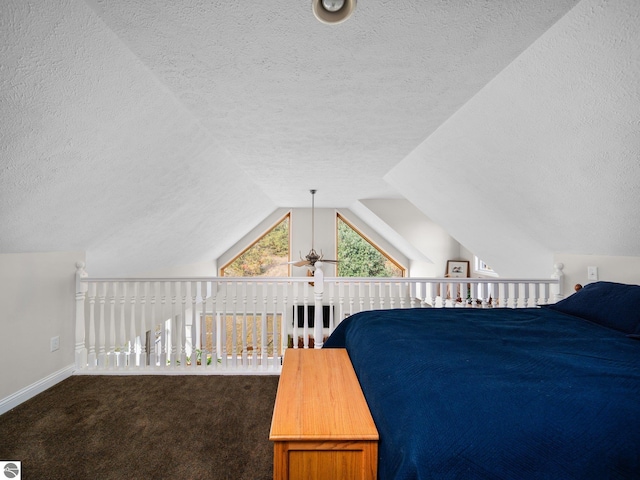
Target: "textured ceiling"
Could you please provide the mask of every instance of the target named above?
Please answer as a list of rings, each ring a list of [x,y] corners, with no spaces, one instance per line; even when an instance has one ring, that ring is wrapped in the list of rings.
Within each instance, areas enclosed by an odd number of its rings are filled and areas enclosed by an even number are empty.
[[[555,252],[628,256],[640,256],[640,2],[632,0],[610,2],[585,0],[564,17],[390,172],[386,178],[393,184],[404,187],[406,197],[444,227],[463,244],[473,244],[475,252],[502,273],[508,275],[522,270],[546,274],[551,256]],[[424,175],[456,180],[430,183],[427,189],[416,179]],[[457,199],[447,203],[438,201],[455,187]]]
[[[562,220],[560,213],[575,196],[558,185],[566,170],[539,189],[502,177],[505,159],[525,160],[525,174],[550,170],[568,155],[567,168],[579,167],[574,146],[589,166],[619,158],[606,145],[610,134],[593,115],[605,103],[611,116],[625,99],[637,103],[637,82],[632,77],[607,78],[600,57],[624,48],[610,63],[628,62],[631,75],[637,77],[637,52],[626,45],[637,42],[638,9],[634,0],[612,2],[584,0],[572,11],[578,0],[468,2],[362,0],[348,22],[333,26],[321,24],[312,16],[310,1],[231,2],[227,1],[97,0],[52,2],[5,0],[0,6],[0,153],[3,162],[0,179],[0,253],[86,249],[94,273],[123,273],[216,258],[277,207],[308,207],[308,188],[319,188],[318,207],[349,207],[359,200],[406,197],[471,249],[491,256],[492,232],[459,227],[467,205],[496,206],[491,200],[474,201],[474,195],[487,192],[463,182],[463,192],[450,198],[430,194],[433,183],[450,193],[461,177],[492,171],[489,182],[500,182],[487,194],[506,207],[504,221],[526,226],[527,212],[512,206],[524,193],[526,206],[552,210],[549,220],[520,228],[528,246],[543,252],[563,248],[582,231],[574,230],[541,243],[541,233]],[[637,117],[623,116],[623,133],[614,134],[626,159],[637,153]],[[610,79],[627,97],[607,92]],[[608,24],[625,20],[630,27],[617,31]],[[598,134],[586,146],[582,129]],[[565,80],[584,75],[584,86]],[[540,191],[547,200],[538,206]],[[630,205],[628,194],[619,198]]]
[[[279,206],[308,206],[307,189],[316,187],[324,193],[317,198],[320,206],[348,206],[357,199],[400,195],[382,180],[383,175],[506,66],[573,5],[576,1],[504,2],[492,6],[485,1],[459,2],[376,1],[362,2],[349,22],[334,27],[319,23],[311,13],[311,1],[229,2],[183,2],[112,0],[95,0],[94,7],[102,20],[226,149],[252,180]]]

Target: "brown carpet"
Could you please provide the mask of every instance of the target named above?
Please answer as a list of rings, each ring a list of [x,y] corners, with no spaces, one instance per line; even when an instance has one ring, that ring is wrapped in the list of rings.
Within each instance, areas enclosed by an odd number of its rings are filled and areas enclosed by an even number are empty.
[[[268,438],[278,380],[278,376],[73,376],[0,416],[0,460],[21,460],[23,480],[58,479],[173,479],[252,480],[271,479],[273,474],[273,445]]]

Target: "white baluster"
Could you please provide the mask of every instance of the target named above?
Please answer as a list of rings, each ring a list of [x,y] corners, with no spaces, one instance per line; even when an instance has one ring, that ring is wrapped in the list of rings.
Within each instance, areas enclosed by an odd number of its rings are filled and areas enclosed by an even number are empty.
[[[212,282],[211,287],[212,304],[211,313],[212,318],[211,327],[212,348],[211,352],[213,369],[217,369],[219,367],[218,360],[218,351],[219,347],[218,338],[218,332],[217,328],[218,324],[217,320],[218,316],[218,297],[220,288],[220,284],[217,282]]]
[[[299,337],[298,329],[299,313],[298,315],[299,293],[299,283],[295,282],[293,285],[293,317],[292,340],[292,347],[295,349],[299,348],[298,345],[298,335]]]
[[[120,309],[119,307],[120,314],[118,335],[117,362],[117,367],[122,368],[126,365],[125,354],[126,337],[125,316],[125,306],[127,291],[127,283],[121,281],[120,286],[121,293],[120,298]]]
[[[186,319],[187,289],[187,285],[185,282],[181,282],[180,285],[182,295],[181,308],[181,313],[179,317],[179,332],[180,336],[178,344],[180,347],[180,365],[183,369],[187,366],[186,353],[187,331]]]
[[[260,350],[262,359],[261,360],[261,367],[263,370],[267,368],[268,362],[267,342],[268,324],[267,320],[268,310],[268,290],[269,292],[268,284],[263,284],[263,301],[262,305],[261,328],[261,341]]]
[[[232,341],[231,352],[231,362],[233,369],[237,368],[237,353],[237,317],[238,285],[237,281],[234,285],[232,304],[232,317],[231,332],[232,336],[231,343]]]
[[[273,286],[272,323],[272,355],[273,367],[276,368],[280,363],[276,361],[279,357],[278,347],[282,341],[279,334],[280,330],[278,327],[278,314],[277,310],[278,298],[279,285],[275,282]]]
[[[339,310],[338,320],[337,324],[339,325],[346,316],[346,312],[344,310],[344,296],[345,286],[343,282],[339,282],[338,285]]]
[[[437,284],[433,282],[430,282],[429,285],[430,301],[430,305],[434,308],[436,308],[437,294]]]
[[[150,319],[148,348],[149,354],[149,366],[154,369],[157,365],[156,336],[156,331],[158,319],[156,309],[157,295],[159,286],[158,282],[153,282],[151,285],[151,297],[150,301],[151,305],[151,314]]]
[[[309,283],[305,281],[303,291],[304,291],[303,304],[304,309],[303,310],[303,348],[308,349],[309,347],[308,342],[309,344],[309,320],[308,316],[309,296],[309,288],[308,290]]]
[[[113,369],[116,365],[116,356],[115,352],[116,344],[116,334],[115,311],[116,310],[115,301],[117,294],[117,282],[111,282],[111,294],[109,298],[110,307],[109,323],[107,334],[107,341],[108,367]]]
[[[200,284],[201,299],[202,299],[201,303],[202,307],[201,314],[198,322],[199,326],[200,338],[201,362],[201,367],[205,369],[207,368],[208,358],[209,352],[207,347],[206,330],[206,317],[208,296],[207,291],[208,282],[202,281]]]
[[[257,299],[258,293],[258,286],[257,282],[252,285],[253,286],[252,293],[253,293],[252,300],[252,343],[251,364],[254,369],[258,368],[257,367],[257,315],[258,303]]]
[[[132,282],[132,290],[130,298],[130,322],[129,345],[129,350],[128,367],[132,367],[136,366],[136,325],[135,306],[137,299],[138,282]]]
[[[243,286],[243,297],[242,295],[243,310],[241,330],[242,350],[242,358],[241,360],[243,368],[247,369],[249,365],[248,344],[247,340],[248,334],[247,328],[248,308],[247,310],[249,289],[251,288],[251,283],[244,283]]]
[[[170,348],[168,344],[169,337],[167,334],[167,320],[168,320],[166,303],[167,293],[170,287],[168,282],[162,282],[160,286],[161,301],[160,316],[161,325],[160,336],[159,364],[161,368],[166,368],[168,363],[170,362]]]
[[[329,286],[329,334],[332,333],[335,327],[334,310],[334,296],[335,286],[332,282]]]
[[[371,281],[367,283],[368,287],[369,301],[369,310],[373,310],[375,309],[374,304],[375,306],[375,286]]]
[[[288,315],[289,314],[288,297],[289,288],[286,282],[283,286],[283,307],[281,321],[280,325],[281,331],[281,345],[279,357],[280,359],[280,365],[282,364],[282,360],[288,347],[287,328],[289,324]]]
[[[536,282],[532,284],[533,293],[532,296],[532,302],[531,307],[537,307],[539,302],[539,283]]]
[[[95,347],[95,309],[96,289],[96,285],[94,282],[90,282],[88,287],[89,309],[89,338],[88,361],[88,366],[91,368],[95,368],[97,363]]]
[[[198,343],[198,327],[196,318],[197,316],[197,282],[190,282],[191,306],[191,328],[190,332],[191,348],[190,361],[192,369],[197,369],[198,355],[200,351]]]
[[[314,303],[315,307],[314,330],[314,349],[321,349],[324,341],[323,336],[323,306],[324,280],[323,263],[319,261],[315,263],[316,269],[314,273]]]
[[[355,313],[355,292],[356,286],[354,283],[350,282],[346,285],[348,285],[349,295],[348,293],[349,303],[349,311],[347,312],[349,316],[354,314]]]
[[[488,301],[490,288],[488,280],[486,281],[482,280],[484,281],[477,287],[479,288],[480,304],[481,308],[488,308]]]
[[[489,282],[488,293],[488,307],[493,309],[496,305],[497,299],[496,292],[498,291],[498,287],[497,283],[493,282]]]
[[[502,292],[503,297],[501,297],[501,302],[500,302],[502,307],[507,308],[509,307],[510,295],[510,284],[508,283],[502,283]]]
[[[219,314],[218,321],[219,322],[218,331],[220,339],[219,346],[221,361],[221,368],[226,369],[227,365],[227,344],[226,331],[228,311],[227,306],[230,283],[225,281],[224,288],[222,306],[222,310]]]
[[[139,367],[145,367],[147,364],[147,345],[146,308],[146,300],[147,294],[148,282],[143,282],[141,286],[142,288],[141,296],[140,301],[141,306],[140,323],[140,328],[139,332],[140,342]]]
[[[176,308],[178,283],[176,282],[170,282],[171,310],[170,325],[168,334],[170,347],[168,349],[168,354],[169,358],[168,362],[171,368],[176,368],[178,359],[177,356],[177,325],[176,321],[177,313],[177,306]]]
[[[105,328],[105,311],[106,289],[106,283],[102,282],[98,287],[99,314],[98,335],[98,347],[97,364],[98,368],[104,369],[106,366],[106,356],[105,345],[106,341]]]
[[[413,282],[409,283],[410,307],[411,308],[416,308],[416,299],[418,298],[417,293],[417,289],[418,291],[417,285],[414,281]],[[421,307],[423,307],[423,301],[421,301]]]
[[[548,303],[549,299],[550,284],[548,283],[542,283],[541,286],[541,293],[540,291],[542,305],[546,305]]]
[[[447,289],[445,282],[440,282],[439,285],[439,294],[441,302],[441,306],[439,307],[444,308],[446,305],[446,300],[447,294],[446,287]],[[436,307],[436,304],[434,304],[434,307]]]

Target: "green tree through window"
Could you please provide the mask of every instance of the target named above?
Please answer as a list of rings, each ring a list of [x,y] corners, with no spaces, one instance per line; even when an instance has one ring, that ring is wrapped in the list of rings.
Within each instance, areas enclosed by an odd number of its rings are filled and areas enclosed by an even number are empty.
[[[289,267],[287,263],[289,259],[289,214],[284,219],[235,258],[221,269],[221,276],[232,277],[254,277],[258,276],[279,277],[285,277],[289,275]]]
[[[338,239],[337,246],[338,254],[337,275],[344,277],[400,277],[404,276],[404,270],[364,237],[343,219],[338,214],[337,221]]]

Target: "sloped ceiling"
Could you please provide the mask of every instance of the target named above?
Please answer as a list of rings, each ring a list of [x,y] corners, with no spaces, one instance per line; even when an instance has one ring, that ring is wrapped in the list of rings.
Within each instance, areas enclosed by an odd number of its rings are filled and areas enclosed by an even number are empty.
[[[474,245],[474,251],[503,275],[517,274],[526,271],[547,275],[553,252],[630,256],[640,256],[640,4],[633,0],[609,2],[584,0],[542,36],[391,171],[386,178],[391,184],[404,187],[406,197],[465,245]],[[447,203],[440,200],[446,196],[452,197]]]
[[[607,117],[628,133],[614,138],[637,160],[637,118],[613,116],[621,99],[610,90],[601,57],[614,51],[613,66],[624,60],[632,74],[615,78],[637,108],[637,51],[628,46],[637,38],[638,6],[634,0],[611,2],[587,0],[556,0],[494,2],[386,1],[360,1],[352,19],[335,27],[321,24],[312,16],[310,2],[280,0],[261,2],[130,0],[42,1],[6,0],[0,6],[0,151],[3,161],[0,177],[0,253],[86,249],[92,275],[121,274],[216,258],[277,207],[308,206],[308,188],[318,188],[318,207],[347,207],[362,199],[407,198],[472,250],[489,256],[517,231],[522,233],[522,245],[540,254],[571,244],[576,252],[584,246],[577,225],[561,235],[550,226],[567,225],[560,212],[570,212],[576,225],[584,224],[589,213],[570,205],[577,190],[563,183],[574,167],[599,165],[619,158],[608,146],[609,131],[593,118],[601,103],[613,102]],[[554,167],[556,172],[525,187],[501,175],[506,157],[525,164],[519,178]],[[617,227],[635,206],[633,180],[616,202],[625,205],[609,226]],[[595,186],[608,169],[602,166],[579,177]],[[578,159],[574,146],[589,155],[557,172],[558,158]],[[551,211],[549,218],[527,213],[540,202],[541,191],[547,196],[539,207]],[[486,190],[468,181],[479,172],[493,185]],[[476,206],[483,206],[482,214],[505,222],[475,222]],[[562,117],[557,116],[564,91],[573,99]],[[521,88],[529,88],[544,102],[524,101]],[[584,75],[589,80],[584,91],[571,86]],[[553,232],[555,244],[540,241],[545,232]],[[608,253],[617,255],[617,242],[607,242]],[[489,227],[509,230],[498,239]],[[618,31],[609,25],[622,20],[627,26]],[[526,203],[520,211],[512,205],[521,198]],[[624,163],[631,179],[638,171]],[[447,196],[433,194],[436,183]],[[598,135],[589,138],[583,128]]]

